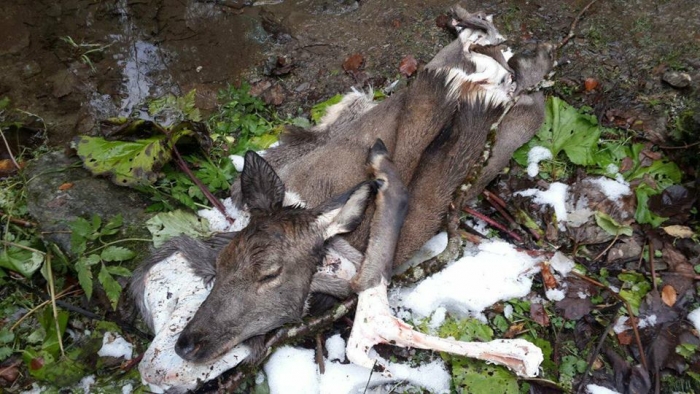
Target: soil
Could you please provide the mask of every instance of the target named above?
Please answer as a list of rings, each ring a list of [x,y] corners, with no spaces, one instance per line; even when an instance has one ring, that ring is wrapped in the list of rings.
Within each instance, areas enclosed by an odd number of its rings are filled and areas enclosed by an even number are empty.
[[[396,82],[406,83],[398,69],[403,58],[410,55],[423,65],[453,37],[443,28],[437,26],[455,0],[352,1],[348,0],[250,1],[228,0],[116,0],[112,1],[66,0],[60,2],[44,1],[2,2],[0,11],[0,97],[8,96],[15,106],[45,119],[51,145],[64,145],[76,134],[97,133],[98,120],[114,116],[144,116],[143,106],[148,99],[168,93],[183,94],[196,87],[199,106],[206,110],[215,108],[217,90],[231,83],[252,82],[255,91],[288,116],[305,115],[314,103],[353,88],[385,88]],[[700,64],[700,9],[694,0],[640,0],[633,2],[617,0],[594,3],[576,27],[576,37],[566,46],[553,91],[574,103],[591,105],[602,120],[638,130],[645,137],[657,141],[666,139],[668,120],[697,105]],[[567,35],[573,20],[588,0],[552,0],[528,1],[506,0],[470,2],[470,9],[481,9],[496,15],[495,19],[514,47],[536,40],[558,42]],[[688,72],[691,82],[686,88],[673,88],[661,78],[668,71]],[[343,62],[353,54],[360,54],[361,68],[344,71]]]

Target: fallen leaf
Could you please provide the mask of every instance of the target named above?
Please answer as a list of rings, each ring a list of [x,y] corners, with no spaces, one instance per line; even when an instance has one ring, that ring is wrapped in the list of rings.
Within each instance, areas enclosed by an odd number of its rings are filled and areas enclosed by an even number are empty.
[[[578,320],[591,312],[593,305],[589,298],[582,299],[578,297],[574,298],[567,297],[556,303],[556,308],[560,315],[569,320]]]
[[[662,289],[662,292],[661,297],[663,302],[670,307],[671,307],[676,303],[677,295],[676,291],[673,287],[669,285],[665,285]]]
[[[632,331],[628,330],[617,334],[618,342],[622,345],[630,345],[632,342],[632,338],[631,332]]]
[[[541,264],[541,272],[543,279],[544,284],[546,289],[549,290],[557,288],[557,281],[553,274],[552,273],[549,264]]]
[[[9,366],[11,367],[0,367],[0,378],[11,384],[11,383],[16,382],[15,381],[19,375],[19,371],[17,367],[13,366]]]
[[[400,73],[406,77],[410,77],[412,75],[416,72],[418,63],[416,59],[413,56],[409,55],[402,59],[400,63],[399,68]]]
[[[676,225],[667,226],[662,228],[667,234],[676,238],[689,238],[693,237],[695,233],[687,226]]]
[[[364,63],[364,58],[361,54],[357,53],[350,56],[344,61],[342,66],[344,71],[350,73],[358,72],[363,65]]]
[[[504,335],[504,338],[512,339],[518,335],[523,332],[524,326],[524,321],[523,323],[515,324],[510,326]]]
[[[550,322],[549,317],[543,305],[539,303],[530,303],[530,315],[532,320],[543,326],[548,326]]]
[[[44,365],[44,361],[43,357],[39,357],[31,359],[30,364],[30,370],[36,370],[41,369]]]
[[[74,183],[69,182],[65,182],[67,183],[64,183],[58,187],[58,190],[63,191],[71,189],[74,185]]]
[[[619,170],[620,173],[624,173],[631,170],[634,166],[634,160],[629,157],[625,157],[622,161]]]
[[[599,81],[594,78],[586,78],[584,83],[585,91],[589,92],[590,91],[595,90],[599,85]]]
[[[444,14],[441,14],[436,18],[435,23],[438,28],[446,28],[448,25],[451,19],[448,15]]]

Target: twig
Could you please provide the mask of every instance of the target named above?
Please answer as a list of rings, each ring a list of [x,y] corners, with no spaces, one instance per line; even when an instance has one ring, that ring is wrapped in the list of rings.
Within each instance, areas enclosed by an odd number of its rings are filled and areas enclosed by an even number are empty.
[[[572,22],[568,35],[558,44],[556,49],[557,51],[564,47],[569,41],[569,40],[575,36],[575,31],[578,23],[582,18],[583,14],[598,0],[592,0],[582,9]]]
[[[495,193],[492,192],[486,189],[483,192],[486,197],[492,200],[499,205],[504,208],[507,208],[507,205],[503,199]]]
[[[522,238],[518,235],[510,230],[500,223],[482,214],[468,207],[465,207],[461,209],[467,213],[475,217],[484,221],[490,225],[504,232],[510,236],[518,242],[523,243]]]
[[[684,145],[685,146],[659,146],[660,149],[670,150],[681,149],[687,149],[687,148],[695,146],[700,145],[700,141],[698,141],[693,143]]]
[[[197,186],[217,210],[219,210],[229,223],[232,224],[234,223],[234,219],[230,218],[227,213],[225,208],[219,199],[215,197],[203,183],[193,174],[180,154],[174,143],[172,146],[172,148],[175,155],[175,161],[178,166]]]
[[[619,234],[620,233],[616,234],[614,238],[610,243],[600,254],[595,257],[593,261],[598,261],[602,256],[606,254],[609,250],[615,243],[618,239],[619,238]]]
[[[484,191],[483,194],[486,200],[492,207],[496,209],[499,213],[513,228],[518,226],[513,217],[507,212],[505,207],[502,206],[493,199],[493,195],[487,191]]]
[[[586,276],[575,271],[571,271],[573,275],[596,286],[603,288],[607,290],[616,298],[624,304],[630,317],[633,317],[634,315],[629,302],[617,293],[613,291],[606,285]],[[640,355],[640,358],[645,369],[648,368],[646,358],[635,319],[629,318],[631,323],[635,337],[636,343],[638,347]]]
[[[657,287],[656,278],[656,273],[654,261],[654,252],[655,254],[653,243],[651,239],[650,238],[648,243],[649,247],[649,261],[652,280],[653,289],[654,291],[658,291]]]
[[[35,307],[31,309],[26,313],[11,326],[9,331],[14,331],[21,323],[23,321],[34,313],[34,312],[50,303],[52,300],[46,300]],[[73,291],[69,291],[75,286],[72,286],[67,289],[57,295],[56,295],[55,299],[61,298],[70,295],[77,293],[80,290]]]
[[[59,346],[62,356],[65,356],[65,352],[62,340],[62,335],[58,318],[58,310],[56,304],[55,282],[54,281],[51,263],[51,258],[53,256],[49,253],[45,255],[46,272],[47,270],[49,292],[53,315],[56,328],[56,333]]]
[[[366,393],[369,387],[373,373],[377,363],[377,361],[375,358],[374,363],[374,364],[371,370],[365,387],[363,393]]]
[[[319,372],[322,376],[325,372],[325,366],[323,354],[323,350],[322,335],[321,333],[317,333],[316,336],[316,355],[315,353],[316,358],[316,362],[319,368]]]
[[[14,247],[37,253],[43,255],[47,253],[41,251],[34,248],[28,247],[24,245],[8,241],[2,240],[0,240],[0,244],[2,244],[8,246]]]
[[[576,390],[577,394],[581,393],[583,389],[588,378],[588,374],[589,374],[594,363],[601,350],[606,338],[615,324],[618,311],[622,305],[622,303],[618,302],[614,309],[613,316],[611,320],[608,324],[605,329],[602,333],[598,343],[594,351],[589,358],[586,369],[579,384],[577,391]]]
[[[7,150],[11,160],[16,169],[19,170],[21,169],[12,152],[9,144],[4,134],[0,128],[0,136],[2,139]]]
[[[37,223],[20,219],[11,216],[0,210],[0,216],[7,216],[8,220],[12,223],[25,227],[29,228],[33,227],[37,227]]]

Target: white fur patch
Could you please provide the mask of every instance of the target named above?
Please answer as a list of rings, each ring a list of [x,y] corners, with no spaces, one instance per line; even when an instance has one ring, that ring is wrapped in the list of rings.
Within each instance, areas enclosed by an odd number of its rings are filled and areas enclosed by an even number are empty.
[[[510,73],[491,57],[482,54],[472,53],[470,59],[476,67],[475,73],[467,74],[464,70],[457,68],[452,68],[447,71],[447,76],[444,82],[448,88],[448,94],[455,99],[458,97],[460,89],[464,83],[469,82],[478,84],[481,89],[474,92],[477,94],[482,95],[486,100],[495,104],[503,104],[509,102],[515,89],[515,84]]]
[[[376,105],[373,101],[374,97],[374,92],[370,89],[366,94],[353,88],[352,92],[346,94],[340,102],[327,108],[326,113],[321,119],[318,127],[323,129],[328,127],[339,119],[344,112],[349,111],[355,115],[355,116],[366,112]]]
[[[296,205],[302,208],[304,208],[307,206],[306,201],[302,199],[300,195],[295,192],[291,191],[286,191],[285,194],[283,202],[283,206],[291,206]]]

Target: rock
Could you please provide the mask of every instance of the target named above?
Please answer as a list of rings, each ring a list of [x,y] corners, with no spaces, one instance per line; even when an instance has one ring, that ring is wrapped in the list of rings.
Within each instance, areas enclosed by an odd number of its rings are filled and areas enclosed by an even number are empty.
[[[41,71],[41,66],[36,61],[32,60],[31,60],[25,64],[22,68],[22,78],[27,79],[39,74]]]
[[[310,87],[310,84],[308,82],[304,82],[295,88],[295,91],[299,93],[302,92],[306,90]]]
[[[72,93],[77,85],[77,79],[68,69],[64,69],[57,72],[52,76],[49,79],[52,85],[52,94],[55,98],[59,98],[64,97]]]
[[[269,89],[264,92],[261,97],[266,104],[271,105],[278,106],[283,103],[285,98],[285,94],[283,88],[279,85],[274,85]]]
[[[73,166],[78,158],[68,158],[61,152],[52,152],[42,156],[28,166],[26,176],[30,180],[27,184],[27,204],[29,212],[37,222],[45,239],[58,245],[70,255],[70,231],[67,224],[79,217],[88,218],[96,214],[105,221],[119,214],[123,216],[124,224],[121,231],[128,231],[129,237],[149,237],[144,224],[151,215],[144,213],[148,203],[144,196],[132,189],[116,186],[107,179],[93,177],[87,170]],[[64,190],[60,190],[65,183],[72,183],[73,186]]]
[[[692,79],[688,73],[680,72],[670,70],[663,73],[662,80],[667,83],[673,87],[678,88],[684,88],[689,86]]]
[[[610,250],[607,255],[607,261],[610,262],[618,260],[624,260],[639,257],[642,251],[642,248],[636,240],[632,238],[628,238],[620,242],[615,244]]]

